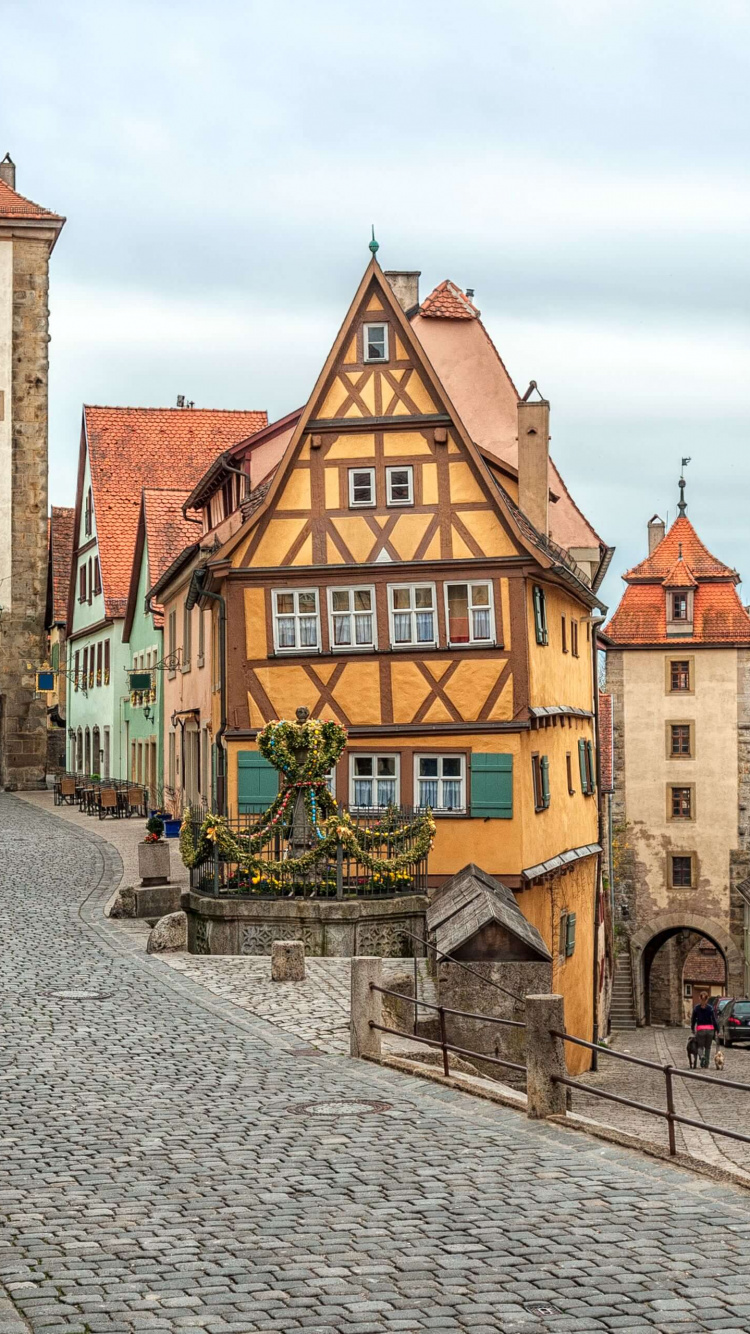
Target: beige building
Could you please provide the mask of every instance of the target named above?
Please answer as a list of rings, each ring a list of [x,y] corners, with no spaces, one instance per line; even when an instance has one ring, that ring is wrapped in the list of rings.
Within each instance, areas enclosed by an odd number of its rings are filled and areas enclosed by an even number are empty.
[[[750,729],[750,619],[737,594],[738,574],[709,553],[687,518],[682,482],[679,516],[666,535],[664,525],[656,516],[648,525],[649,555],[624,575],[627,589],[607,628],[607,689],[612,695],[614,780],[612,831],[619,1012],[616,1023],[626,1018],[621,1002],[631,993],[636,1022],[683,1023],[688,982],[685,965],[701,942],[718,948],[723,981],[711,989],[746,995],[747,918],[750,901],[750,777],[746,771]]]
[[[65,220],[17,193],[15,167],[8,154],[0,163],[0,786],[13,789],[43,785],[47,752],[47,696],[35,694],[36,673],[46,659],[45,613],[47,556],[47,444],[49,344],[48,275],[49,257]]]

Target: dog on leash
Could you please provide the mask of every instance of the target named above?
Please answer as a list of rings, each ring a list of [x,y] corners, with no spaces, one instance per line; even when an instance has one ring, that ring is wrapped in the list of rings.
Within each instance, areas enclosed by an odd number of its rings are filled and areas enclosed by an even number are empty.
[[[721,1048],[717,1048],[714,1059],[715,1067],[719,1071],[723,1070],[725,1062],[725,1053]]]
[[[687,1043],[687,1053],[689,1062],[689,1066],[692,1070],[697,1068],[697,1064],[699,1052],[696,1034],[692,1034]]]

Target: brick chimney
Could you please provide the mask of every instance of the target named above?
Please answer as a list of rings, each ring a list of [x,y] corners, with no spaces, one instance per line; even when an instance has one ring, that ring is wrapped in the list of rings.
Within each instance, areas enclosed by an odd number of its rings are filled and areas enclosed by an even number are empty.
[[[530,401],[526,398],[518,402],[518,502],[520,508],[543,536],[548,536],[549,460],[549,402],[541,398],[536,401]]]
[[[665,523],[656,513],[649,521],[647,526],[648,536],[648,553],[650,556],[665,536]]]
[[[15,176],[16,172],[15,165],[8,152],[0,162],[0,179],[11,188],[15,190]]]
[[[391,286],[397,299],[405,312],[409,312],[419,306],[419,279],[422,271],[385,271],[384,275]]]

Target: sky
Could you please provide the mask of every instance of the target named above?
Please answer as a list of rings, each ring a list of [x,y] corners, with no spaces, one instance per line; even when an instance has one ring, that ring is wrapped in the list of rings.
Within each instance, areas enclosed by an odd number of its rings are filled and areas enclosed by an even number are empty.
[[[646,521],[655,512],[674,519],[681,457],[688,457],[688,513],[711,549],[750,578],[750,536],[746,516],[750,462],[750,377],[748,367],[750,9],[745,0],[450,0],[305,1],[167,0],[1,0],[0,153],[12,152],[20,192],[68,217],[51,265],[50,503],[73,505],[82,403],[171,406],[180,392],[206,408],[266,408],[271,419],[305,402],[369,257],[370,225],[375,224],[383,268],[421,268],[423,295],[444,278],[474,288],[483,319],[519,388],[534,378],[551,402],[552,452],[577,502],[616,555],[602,593],[613,608],[621,593],[620,573],[646,553]]]

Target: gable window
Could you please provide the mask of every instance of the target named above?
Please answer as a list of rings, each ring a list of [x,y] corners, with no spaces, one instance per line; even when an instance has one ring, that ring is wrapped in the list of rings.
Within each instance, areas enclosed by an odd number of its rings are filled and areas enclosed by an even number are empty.
[[[464,769],[465,763],[463,755],[422,755],[415,758],[415,773],[417,804],[420,808],[430,808],[434,811],[462,811],[466,807]]]
[[[413,504],[413,469],[411,466],[386,468],[386,480],[387,502],[389,506],[409,505]]]
[[[386,323],[370,323],[363,326],[363,349],[365,362],[387,362],[389,357],[388,344],[388,327]]]
[[[571,635],[571,652],[574,657],[579,657],[579,647],[578,643],[579,627],[578,622],[575,617],[571,617],[570,627]]]
[[[547,756],[541,756],[537,754],[532,754],[532,774],[535,811],[539,812],[548,808],[550,804],[549,765],[549,760]]]
[[[491,585],[487,582],[473,584],[446,584],[446,597],[449,644],[486,644],[494,641],[494,623]]]
[[[85,561],[79,568],[79,601],[82,602],[86,601],[87,591],[87,569]]]
[[[391,641],[393,646],[406,646],[414,644],[431,645],[436,644],[435,588],[433,584],[418,585],[388,586],[391,626]]]
[[[91,535],[93,524],[93,512],[92,489],[89,487],[86,495],[84,517],[84,534],[87,536]]]
[[[691,726],[688,722],[684,724],[670,724],[670,755],[673,757],[692,758]]]
[[[375,646],[375,596],[373,587],[332,589],[328,590],[329,606],[330,642],[332,649],[371,648]]]
[[[673,888],[691,888],[693,883],[693,859],[691,855],[676,855],[671,857],[671,883]]]
[[[683,691],[687,692],[691,691],[690,675],[690,660],[672,660],[670,663],[670,690],[673,692],[679,692]]]
[[[686,593],[674,593],[672,596],[672,620],[687,620],[688,601]]]
[[[277,651],[287,651],[311,649],[317,649],[320,641],[317,588],[305,590],[284,590],[273,593],[273,614],[275,647]]]
[[[399,756],[392,754],[353,755],[350,761],[351,767],[350,771],[351,803],[353,807],[381,807],[397,804],[399,797]]]
[[[375,468],[349,469],[349,499],[350,507],[371,506],[375,505]]]
[[[536,643],[542,645],[548,645],[547,613],[546,610],[546,599],[544,591],[540,586],[534,584],[533,591],[533,597]]]
[[[692,788],[690,786],[678,787],[672,786],[669,793],[669,802],[670,818],[674,820],[689,820],[693,818]]]

